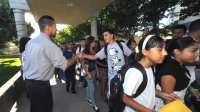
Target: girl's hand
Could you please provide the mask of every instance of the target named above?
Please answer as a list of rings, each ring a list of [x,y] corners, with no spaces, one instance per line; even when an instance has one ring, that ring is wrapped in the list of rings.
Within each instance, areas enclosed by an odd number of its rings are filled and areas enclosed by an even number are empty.
[[[166,93],[162,92],[162,98],[168,100],[173,101],[177,99],[180,99],[176,94],[172,93]]]
[[[93,77],[91,73],[90,73],[86,76],[91,80],[93,80]]]
[[[180,99],[176,94],[172,93],[166,93],[156,89],[156,95],[160,97],[165,100],[169,100],[170,102],[176,100],[176,99]]]
[[[195,96],[197,101],[200,101],[200,92],[192,92],[194,96]]]

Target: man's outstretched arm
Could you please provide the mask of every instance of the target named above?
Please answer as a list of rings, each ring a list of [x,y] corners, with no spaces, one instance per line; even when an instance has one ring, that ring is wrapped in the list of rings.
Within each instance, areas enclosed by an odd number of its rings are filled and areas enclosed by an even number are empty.
[[[84,54],[82,53],[78,53],[78,54],[74,56],[69,60],[68,59],[67,68],[71,66],[72,65],[74,65],[78,59],[80,59],[84,57]]]

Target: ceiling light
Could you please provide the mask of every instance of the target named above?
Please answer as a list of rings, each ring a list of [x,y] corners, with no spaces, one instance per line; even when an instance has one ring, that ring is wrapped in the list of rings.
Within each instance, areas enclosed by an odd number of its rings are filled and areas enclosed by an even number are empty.
[[[70,2],[69,3],[68,1],[67,6],[72,7],[73,7],[74,4]]]

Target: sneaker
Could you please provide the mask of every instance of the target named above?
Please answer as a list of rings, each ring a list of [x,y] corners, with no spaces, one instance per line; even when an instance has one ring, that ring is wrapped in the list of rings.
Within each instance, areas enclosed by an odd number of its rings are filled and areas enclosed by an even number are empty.
[[[66,92],[69,92],[69,88],[66,88]]]
[[[84,100],[87,102],[91,105],[92,105],[92,104],[91,100]]]
[[[82,85],[82,82],[79,82],[79,87],[83,86]]]
[[[61,82],[64,83],[65,83],[65,80],[62,79]]]
[[[95,112],[99,112],[99,110],[97,106],[92,106],[93,111]]]
[[[72,91],[72,95],[76,95],[76,91]]]
[[[89,87],[87,86],[83,88],[87,89]]]

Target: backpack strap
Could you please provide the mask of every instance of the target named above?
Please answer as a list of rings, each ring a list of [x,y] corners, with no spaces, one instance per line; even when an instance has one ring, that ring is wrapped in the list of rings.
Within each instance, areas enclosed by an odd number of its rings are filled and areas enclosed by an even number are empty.
[[[139,87],[138,88],[136,92],[132,97],[135,98],[139,96],[145,89],[147,85],[148,80],[147,79],[147,74],[143,66],[139,63],[135,63],[132,68],[136,68],[137,69],[141,72],[143,76],[143,80]]]
[[[123,46],[120,41],[117,40],[116,42],[122,51],[125,58],[125,56]],[[107,53],[108,49],[107,51],[108,43],[104,48],[104,52],[107,57]]]
[[[81,51],[81,44],[79,47],[79,54]]]
[[[124,52],[123,46],[121,42],[117,40],[116,42],[122,51],[124,56],[125,57],[127,56],[125,55]]]
[[[104,48],[104,52],[107,58],[107,50],[108,44],[106,44],[106,46]]]

